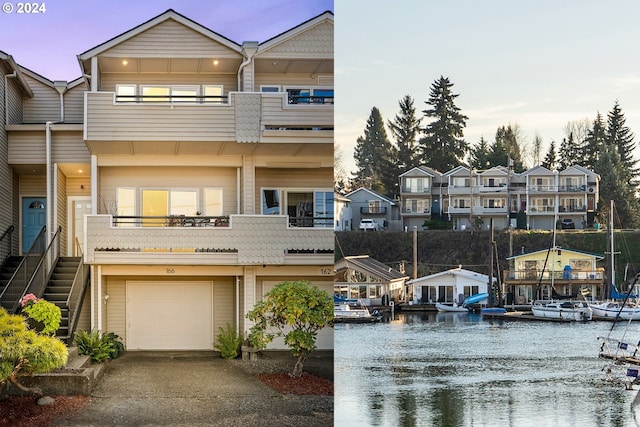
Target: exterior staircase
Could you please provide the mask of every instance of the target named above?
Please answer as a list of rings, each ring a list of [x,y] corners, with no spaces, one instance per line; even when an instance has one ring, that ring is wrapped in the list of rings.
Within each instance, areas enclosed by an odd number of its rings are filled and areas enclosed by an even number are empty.
[[[76,273],[81,262],[81,257],[60,257],[52,273],[42,296],[46,300],[54,304],[60,308],[62,315],[60,326],[56,334],[59,338],[66,338],[71,337],[73,331],[70,331],[70,316],[69,308],[67,302]]]
[[[0,295],[15,272],[21,261],[23,257],[17,256],[9,256],[0,271]],[[15,301],[3,300],[2,305],[5,309],[10,310],[15,302]]]

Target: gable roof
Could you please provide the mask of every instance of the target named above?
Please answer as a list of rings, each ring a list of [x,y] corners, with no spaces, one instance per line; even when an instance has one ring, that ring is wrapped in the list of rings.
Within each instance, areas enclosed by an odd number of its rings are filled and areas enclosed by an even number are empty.
[[[396,205],[396,203],[390,199],[372,190],[368,189],[364,187],[361,187],[357,189],[352,191],[345,195],[345,197],[349,198],[356,193],[361,192],[365,192],[369,194],[374,197],[378,198],[389,203],[391,205]]]
[[[558,173],[553,171],[552,171],[545,167],[538,165],[522,173],[523,176],[534,175],[555,175]]]
[[[441,272],[407,281],[407,284],[413,284],[418,283],[422,281],[434,279],[443,276],[447,275],[451,275],[461,277],[467,279],[485,283],[489,283],[489,276],[487,275],[464,269],[461,267],[451,269],[447,270]],[[494,282],[496,279],[494,276]]]
[[[470,170],[467,166],[460,165],[456,167],[455,168],[448,171],[443,174],[445,176],[450,176],[457,175],[461,173],[465,173],[468,177],[470,174]]]
[[[426,175],[434,178],[439,175],[443,175],[441,173],[425,166],[416,166],[418,167],[414,167],[403,173],[399,176],[401,177],[409,175],[411,176]]]
[[[365,272],[389,282],[408,278],[408,276],[377,260],[366,255],[361,255],[359,256],[348,256],[337,262],[337,265],[343,264],[347,268],[354,269]]]
[[[34,96],[33,92],[23,74],[24,67],[22,67],[17,64],[12,56],[0,50],[0,60],[7,64],[9,69],[16,73],[16,78],[24,93],[30,98]]]
[[[543,253],[546,253],[551,250],[560,250],[573,253],[590,256],[594,257],[597,260],[602,260],[606,256],[598,254],[574,249],[559,247],[561,246],[555,246],[554,248],[544,249],[539,250],[520,254],[512,256],[506,258],[506,260],[513,260],[523,256],[526,256]]]
[[[265,41],[259,44],[261,53],[269,50],[293,37],[294,37],[302,33],[323,22],[328,22],[333,24],[334,20],[334,16],[332,12],[326,11],[290,29]],[[334,42],[332,38],[330,42]]]
[[[237,43],[215,32],[180,14],[172,9],[168,9],[167,11],[105,42],[78,55],[79,62],[81,62],[98,55],[140,34],[145,31],[166,21],[171,20],[175,21],[229,48],[239,53],[241,52],[241,46]]]

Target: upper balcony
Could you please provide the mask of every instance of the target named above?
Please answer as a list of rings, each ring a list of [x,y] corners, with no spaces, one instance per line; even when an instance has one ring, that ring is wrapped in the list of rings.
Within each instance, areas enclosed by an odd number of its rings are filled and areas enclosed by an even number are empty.
[[[85,262],[92,264],[196,265],[278,265],[315,264],[322,265],[333,264],[334,233],[332,227],[315,227],[311,224],[296,224],[284,215],[231,215],[228,219],[220,218],[216,221],[208,221],[204,218],[183,218],[176,217],[143,219],[142,223],[119,226],[111,215],[91,215],[86,217],[86,230],[84,246]]]
[[[86,115],[84,137],[92,153],[127,153],[133,149],[130,144],[153,142],[155,149],[162,149],[156,142],[215,143],[225,143],[231,141],[253,143],[300,143],[301,138],[306,143],[333,143],[333,96],[317,96],[293,99],[286,93],[233,92],[224,97],[181,96],[143,97],[116,97],[115,92],[87,92],[86,97]],[[196,143],[194,150],[203,145]]]

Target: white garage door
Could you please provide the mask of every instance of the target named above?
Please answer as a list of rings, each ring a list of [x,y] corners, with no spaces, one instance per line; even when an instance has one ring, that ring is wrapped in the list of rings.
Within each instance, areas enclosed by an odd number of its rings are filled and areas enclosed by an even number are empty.
[[[127,294],[126,311],[127,323],[126,344],[128,350],[212,350],[213,339],[212,282],[139,282],[127,281]]]

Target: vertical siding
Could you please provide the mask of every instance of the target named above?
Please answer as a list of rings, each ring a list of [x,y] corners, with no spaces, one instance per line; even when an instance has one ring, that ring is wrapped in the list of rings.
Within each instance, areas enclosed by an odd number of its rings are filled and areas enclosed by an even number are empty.
[[[114,332],[122,338],[122,342],[126,343],[126,278],[115,276],[105,276],[103,283],[103,288],[109,297],[107,304],[103,306],[103,317],[106,315],[104,332]],[[104,298],[101,298],[103,303]]]
[[[8,138],[4,126],[0,126],[0,191],[0,206],[4,206],[10,209],[0,209],[0,235],[4,232],[11,223],[11,192],[6,190],[12,189],[11,182],[11,170],[8,165]],[[7,90],[4,85],[6,79],[2,78],[0,81],[0,107],[0,119],[4,124],[5,112],[5,104],[3,101],[8,94],[4,94]],[[4,75],[8,74],[8,69],[0,62],[0,73]]]
[[[25,77],[34,94],[33,98],[24,99],[24,123],[44,123],[48,121],[56,121],[60,120],[60,97],[58,92],[53,88],[25,74]]]
[[[216,278],[213,283],[213,323],[214,341],[215,343],[219,332],[219,327],[224,329],[227,323],[233,326],[235,323],[235,306],[234,289],[235,287],[233,279],[218,279]]]
[[[83,300],[81,309],[76,327],[76,331],[90,331],[91,327],[91,321],[90,323],[91,315],[91,290],[88,286]]]
[[[60,244],[60,254],[67,254],[68,240],[67,213],[66,176],[58,168],[57,175],[57,204],[56,208],[57,212],[57,226],[61,227]]]

